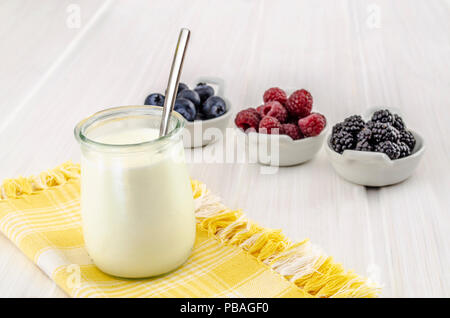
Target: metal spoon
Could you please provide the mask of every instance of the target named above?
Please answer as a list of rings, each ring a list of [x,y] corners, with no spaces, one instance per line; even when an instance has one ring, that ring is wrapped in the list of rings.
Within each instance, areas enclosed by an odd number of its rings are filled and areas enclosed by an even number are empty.
[[[183,64],[185,54],[189,40],[190,36],[190,29],[182,28],[180,32],[176,49],[174,57],[171,68],[168,84],[167,86],[165,99],[159,135],[160,137],[165,135],[168,133],[169,121],[171,113],[173,109],[178,89],[178,86]]]

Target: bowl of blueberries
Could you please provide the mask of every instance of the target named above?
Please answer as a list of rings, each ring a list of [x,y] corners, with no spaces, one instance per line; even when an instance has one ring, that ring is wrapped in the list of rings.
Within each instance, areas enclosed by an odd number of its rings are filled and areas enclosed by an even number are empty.
[[[380,187],[399,183],[410,177],[419,163],[425,150],[424,140],[418,133],[408,128],[400,115],[388,109],[375,108],[368,111],[365,116],[355,115],[348,117],[343,121],[333,126],[331,134],[327,138],[326,152],[333,168],[343,178],[351,182],[365,186]]]
[[[225,135],[225,131],[229,121],[231,113],[231,103],[224,95],[225,84],[221,78],[204,76],[197,79],[192,89],[185,83],[180,82],[174,107],[174,111],[180,113],[186,120],[185,129],[183,133],[183,144],[187,148],[201,147],[214,142]],[[145,105],[164,106],[165,95],[158,93],[151,93],[145,100]]]

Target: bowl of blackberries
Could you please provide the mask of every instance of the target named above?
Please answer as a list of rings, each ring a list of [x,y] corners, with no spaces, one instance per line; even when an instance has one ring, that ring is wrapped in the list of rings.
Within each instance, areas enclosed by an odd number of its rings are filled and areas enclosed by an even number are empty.
[[[378,109],[370,112],[368,116],[353,115],[334,125],[327,139],[327,151],[328,157],[335,171],[343,178],[354,183],[367,186],[380,187],[399,183],[410,177],[420,161],[425,149],[423,138],[416,132],[408,128],[405,122],[401,116],[387,109]]]
[[[231,114],[230,109],[232,104],[224,96],[224,80],[214,77],[201,77],[195,81],[195,84],[190,87],[187,84],[180,82],[178,88],[176,100],[174,106],[174,110],[182,115],[186,120],[185,129],[183,133],[183,138],[184,146],[189,148],[200,147],[216,141],[225,135],[225,130],[228,124]],[[145,100],[145,105],[164,106],[165,96],[160,93],[151,93]]]

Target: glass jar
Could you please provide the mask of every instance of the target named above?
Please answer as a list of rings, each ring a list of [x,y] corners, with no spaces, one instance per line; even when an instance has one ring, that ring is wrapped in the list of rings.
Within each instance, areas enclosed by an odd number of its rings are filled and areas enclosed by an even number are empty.
[[[190,254],[195,238],[195,224],[194,205],[189,176],[186,168],[182,136],[185,121],[183,117],[173,111],[169,125],[169,133],[163,137],[158,137],[163,108],[154,106],[125,106],[108,109],[97,113],[81,121],[76,127],[74,132],[81,148],[81,204],[83,231],[87,250],[97,267],[104,272],[116,276],[132,278],[155,276],[171,271],[184,263]]]

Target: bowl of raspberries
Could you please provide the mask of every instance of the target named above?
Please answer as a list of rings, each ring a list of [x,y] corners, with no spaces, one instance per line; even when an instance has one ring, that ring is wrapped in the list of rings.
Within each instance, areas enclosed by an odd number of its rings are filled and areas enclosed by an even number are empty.
[[[219,135],[224,136],[231,114],[230,110],[231,104],[224,96],[224,82],[221,78],[204,76],[197,79],[191,89],[187,84],[180,82],[178,88],[176,100],[174,106],[174,110],[181,114],[186,120],[185,130],[183,136],[183,143],[186,148],[202,147],[217,140]],[[148,95],[144,103],[145,105],[162,106],[164,105],[165,96],[159,93],[153,93]],[[219,129],[221,133],[219,134],[214,133],[214,129]]]
[[[313,158],[320,149],[325,138],[327,125],[325,116],[313,110],[313,97],[307,90],[303,89],[296,90],[292,89],[284,90],[278,87],[273,87],[266,90],[263,95],[263,104],[255,108],[251,107],[238,112],[235,118],[235,123],[239,134],[244,134],[248,145],[252,147],[265,147],[268,154],[264,156],[258,151],[258,160],[261,164],[277,166],[291,166],[305,162]],[[277,149],[267,147],[267,142],[276,140]],[[276,155],[271,151],[277,151]]]
[[[333,126],[332,131],[328,137],[326,150],[331,163],[336,172],[346,180],[362,185],[379,187],[398,183],[408,178],[417,166],[425,150],[423,139],[417,132],[408,129],[402,117],[398,114],[392,112],[388,109],[378,109],[369,111],[366,121],[361,115],[352,115]]]

